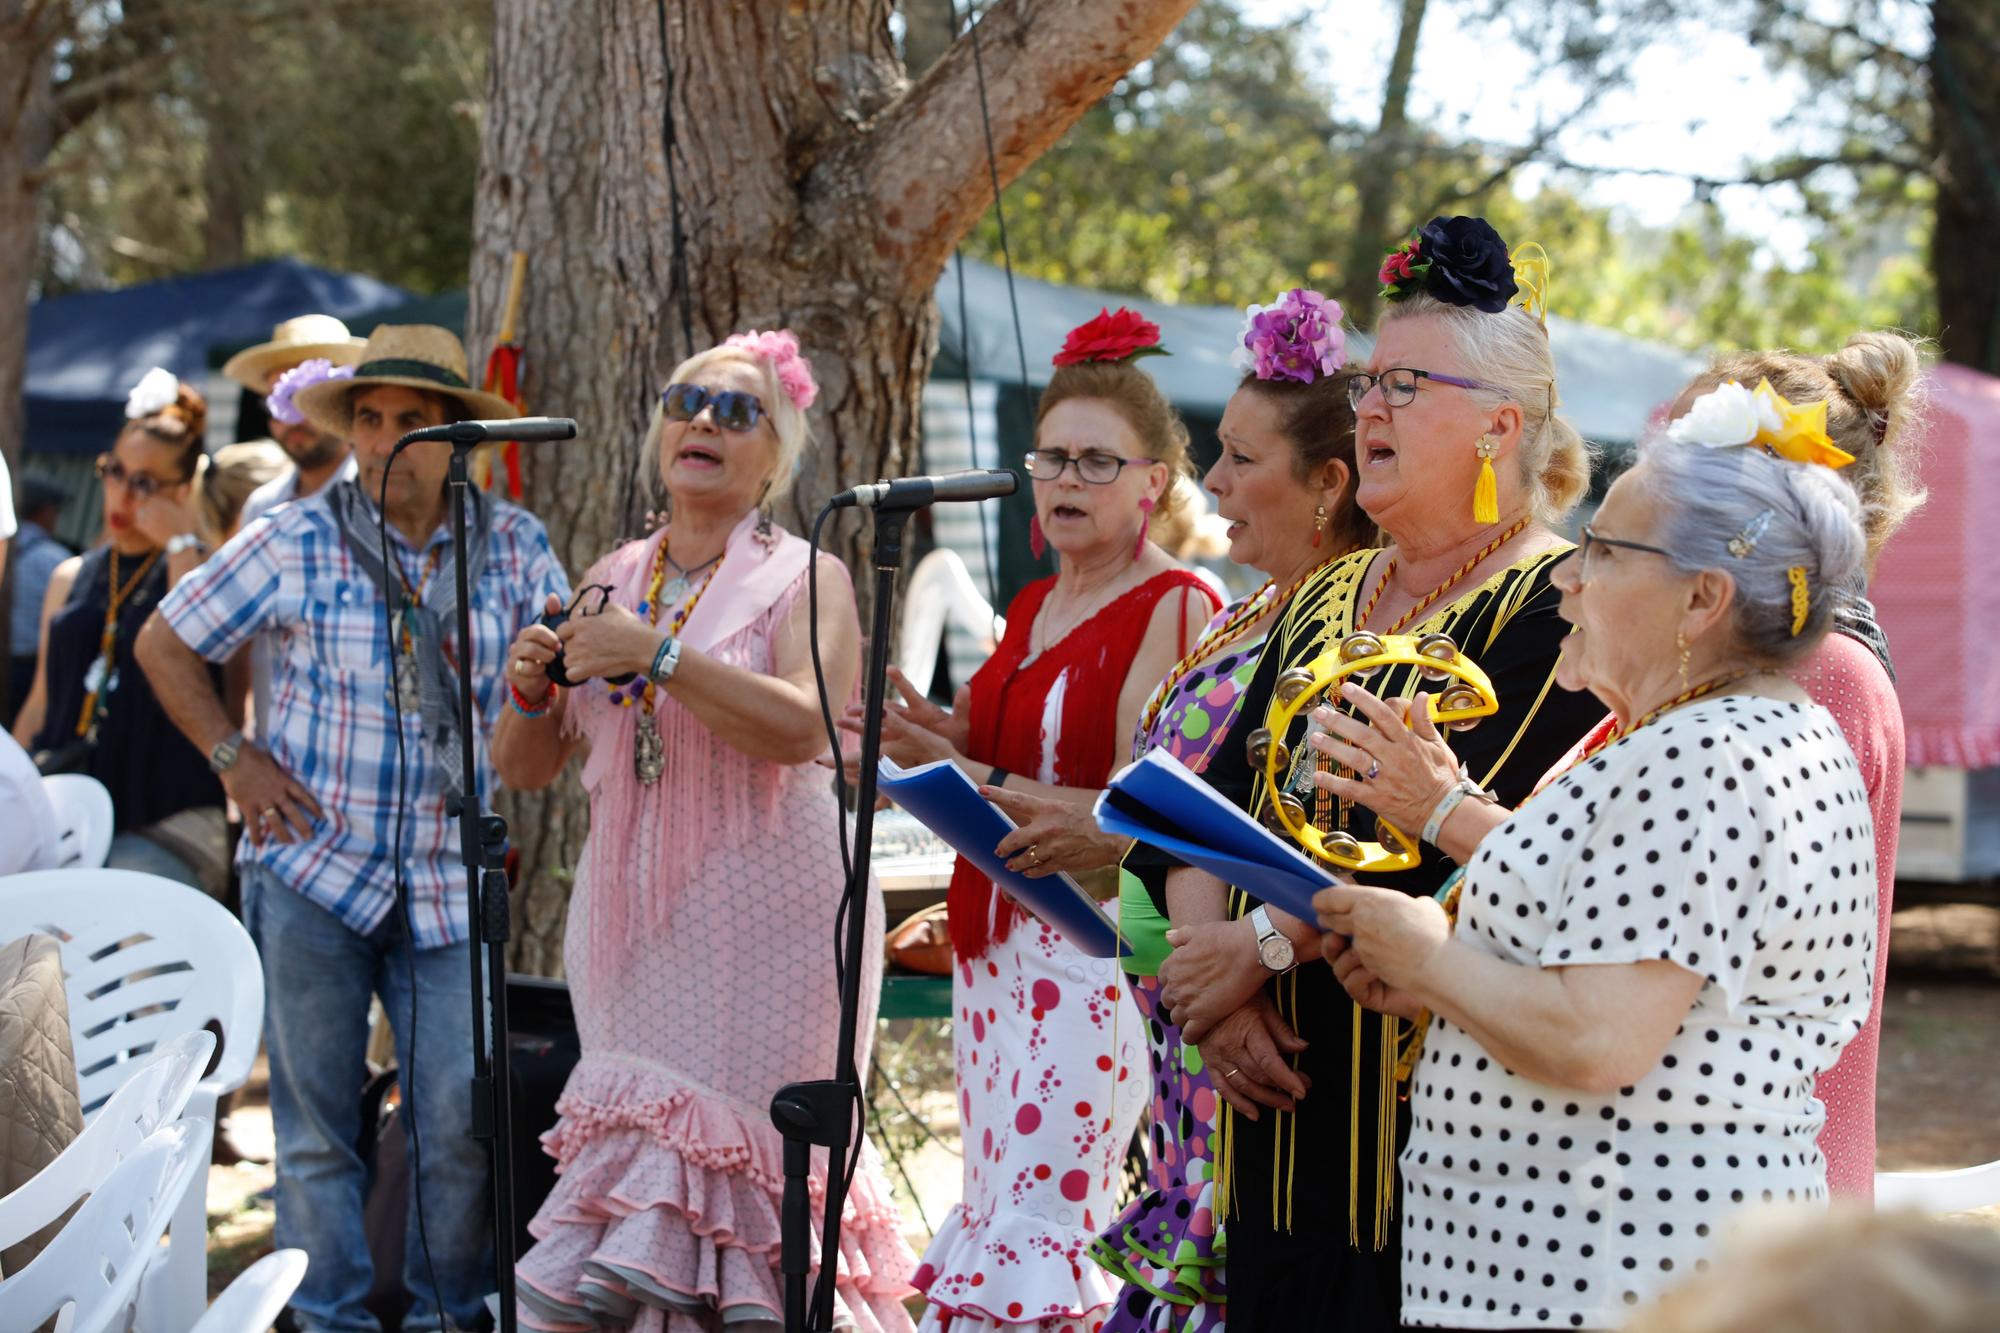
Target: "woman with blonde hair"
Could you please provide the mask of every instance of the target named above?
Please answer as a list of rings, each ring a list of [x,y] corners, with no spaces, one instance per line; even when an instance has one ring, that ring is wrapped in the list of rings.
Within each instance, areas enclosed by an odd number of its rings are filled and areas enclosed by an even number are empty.
[[[772,523],[767,507],[786,494],[808,441],[805,413],[818,389],[792,334],[782,331],[735,335],[676,368],[645,441],[670,501],[665,527],[600,559],[560,631],[533,624],[509,648],[510,704],[495,730],[493,758],[503,782],[520,790],[547,787],[579,752],[592,816],[572,895],[564,955],[584,1051],[557,1107],[562,1119],[545,1140],[562,1176],[530,1226],[538,1242],[518,1264],[523,1322],[538,1329],[718,1330],[784,1319],[779,1260],[783,1143],[768,1117],[769,1096],[781,1086],[834,1068],[838,1006],[827,951],[843,889],[837,808],[813,759],[827,748],[810,652],[817,636],[833,698],[849,697],[859,670],[859,627],[846,567],[820,555],[818,621],[808,618],[809,547]],[[836,1262],[839,1317],[865,1333],[911,1327],[901,1304],[914,1262],[886,1185],[869,1154],[848,1196]],[[882,904],[870,887],[856,1060],[867,1068],[882,952]],[[823,1158],[813,1166],[816,1197],[826,1182]]]

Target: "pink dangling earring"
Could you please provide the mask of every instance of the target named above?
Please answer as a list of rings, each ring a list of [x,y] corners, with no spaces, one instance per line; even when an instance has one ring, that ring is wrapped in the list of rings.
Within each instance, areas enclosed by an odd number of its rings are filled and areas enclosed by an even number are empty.
[[[1039,560],[1046,554],[1046,539],[1038,514],[1032,516],[1029,528],[1029,540],[1031,551],[1035,558]]]
[[[1155,501],[1150,497],[1143,497],[1139,503],[1142,519],[1134,551],[1134,560],[1142,557],[1148,534],[1151,514],[1155,507]]]

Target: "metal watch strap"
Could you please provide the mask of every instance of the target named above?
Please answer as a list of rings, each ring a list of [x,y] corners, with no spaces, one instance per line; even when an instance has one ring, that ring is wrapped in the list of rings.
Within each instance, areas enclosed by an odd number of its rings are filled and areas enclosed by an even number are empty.
[[[239,760],[245,741],[244,732],[238,731],[220,742],[209,751],[207,761],[212,772],[219,774],[227,771]]]
[[[1271,921],[1266,907],[1260,904],[1250,912],[1249,919],[1256,933],[1257,949],[1260,964],[1273,973],[1287,972],[1296,962],[1295,950],[1289,937],[1284,936]],[[1282,940],[1287,954],[1292,955],[1291,960],[1281,967],[1273,967],[1264,959],[1265,944],[1273,939]]]

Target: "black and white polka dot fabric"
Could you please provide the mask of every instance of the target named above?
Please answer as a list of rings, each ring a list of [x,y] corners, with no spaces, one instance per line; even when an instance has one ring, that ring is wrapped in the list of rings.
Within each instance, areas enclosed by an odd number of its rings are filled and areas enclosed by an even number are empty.
[[[1404,1154],[1404,1317],[1409,1324],[1465,1328],[1616,1327],[1656,1293],[1699,1268],[1731,1212],[1766,1201],[1824,1201],[1826,1168],[1815,1143],[1824,1116],[1812,1086],[1868,1016],[1876,932],[1874,840],[1864,785],[1838,726],[1822,708],[1746,696],[1719,696],[1680,709],[1569,772],[1486,837],[1468,872],[1456,937],[1514,964],[1548,967],[1668,959],[1707,979],[1689,1015],[1651,1074],[1610,1096],[1534,1083],[1501,1067],[1466,1032],[1440,1020],[1433,1027],[1412,1089],[1413,1130]]]

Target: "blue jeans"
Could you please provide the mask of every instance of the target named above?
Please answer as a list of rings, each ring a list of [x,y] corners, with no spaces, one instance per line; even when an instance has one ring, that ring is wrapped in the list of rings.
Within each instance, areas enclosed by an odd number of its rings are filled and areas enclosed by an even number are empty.
[[[370,1333],[378,1323],[363,1307],[374,1276],[363,1228],[364,1166],[358,1151],[371,993],[381,997],[394,1033],[404,1111],[418,1131],[423,1219],[439,1292],[433,1296],[418,1229],[417,1192],[411,1191],[403,1280],[413,1302],[404,1329],[438,1330],[440,1302],[451,1325],[471,1327],[481,1315],[484,1294],[493,1289],[488,1156],[470,1134],[472,1053],[468,944],[413,951],[397,911],[372,935],[363,936],[253,863],[243,866],[244,917],[262,957],[266,980],[265,1032],[277,1157],[277,1246],[305,1249],[310,1266],[291,1303],[301,1327],[316,1333]]]

